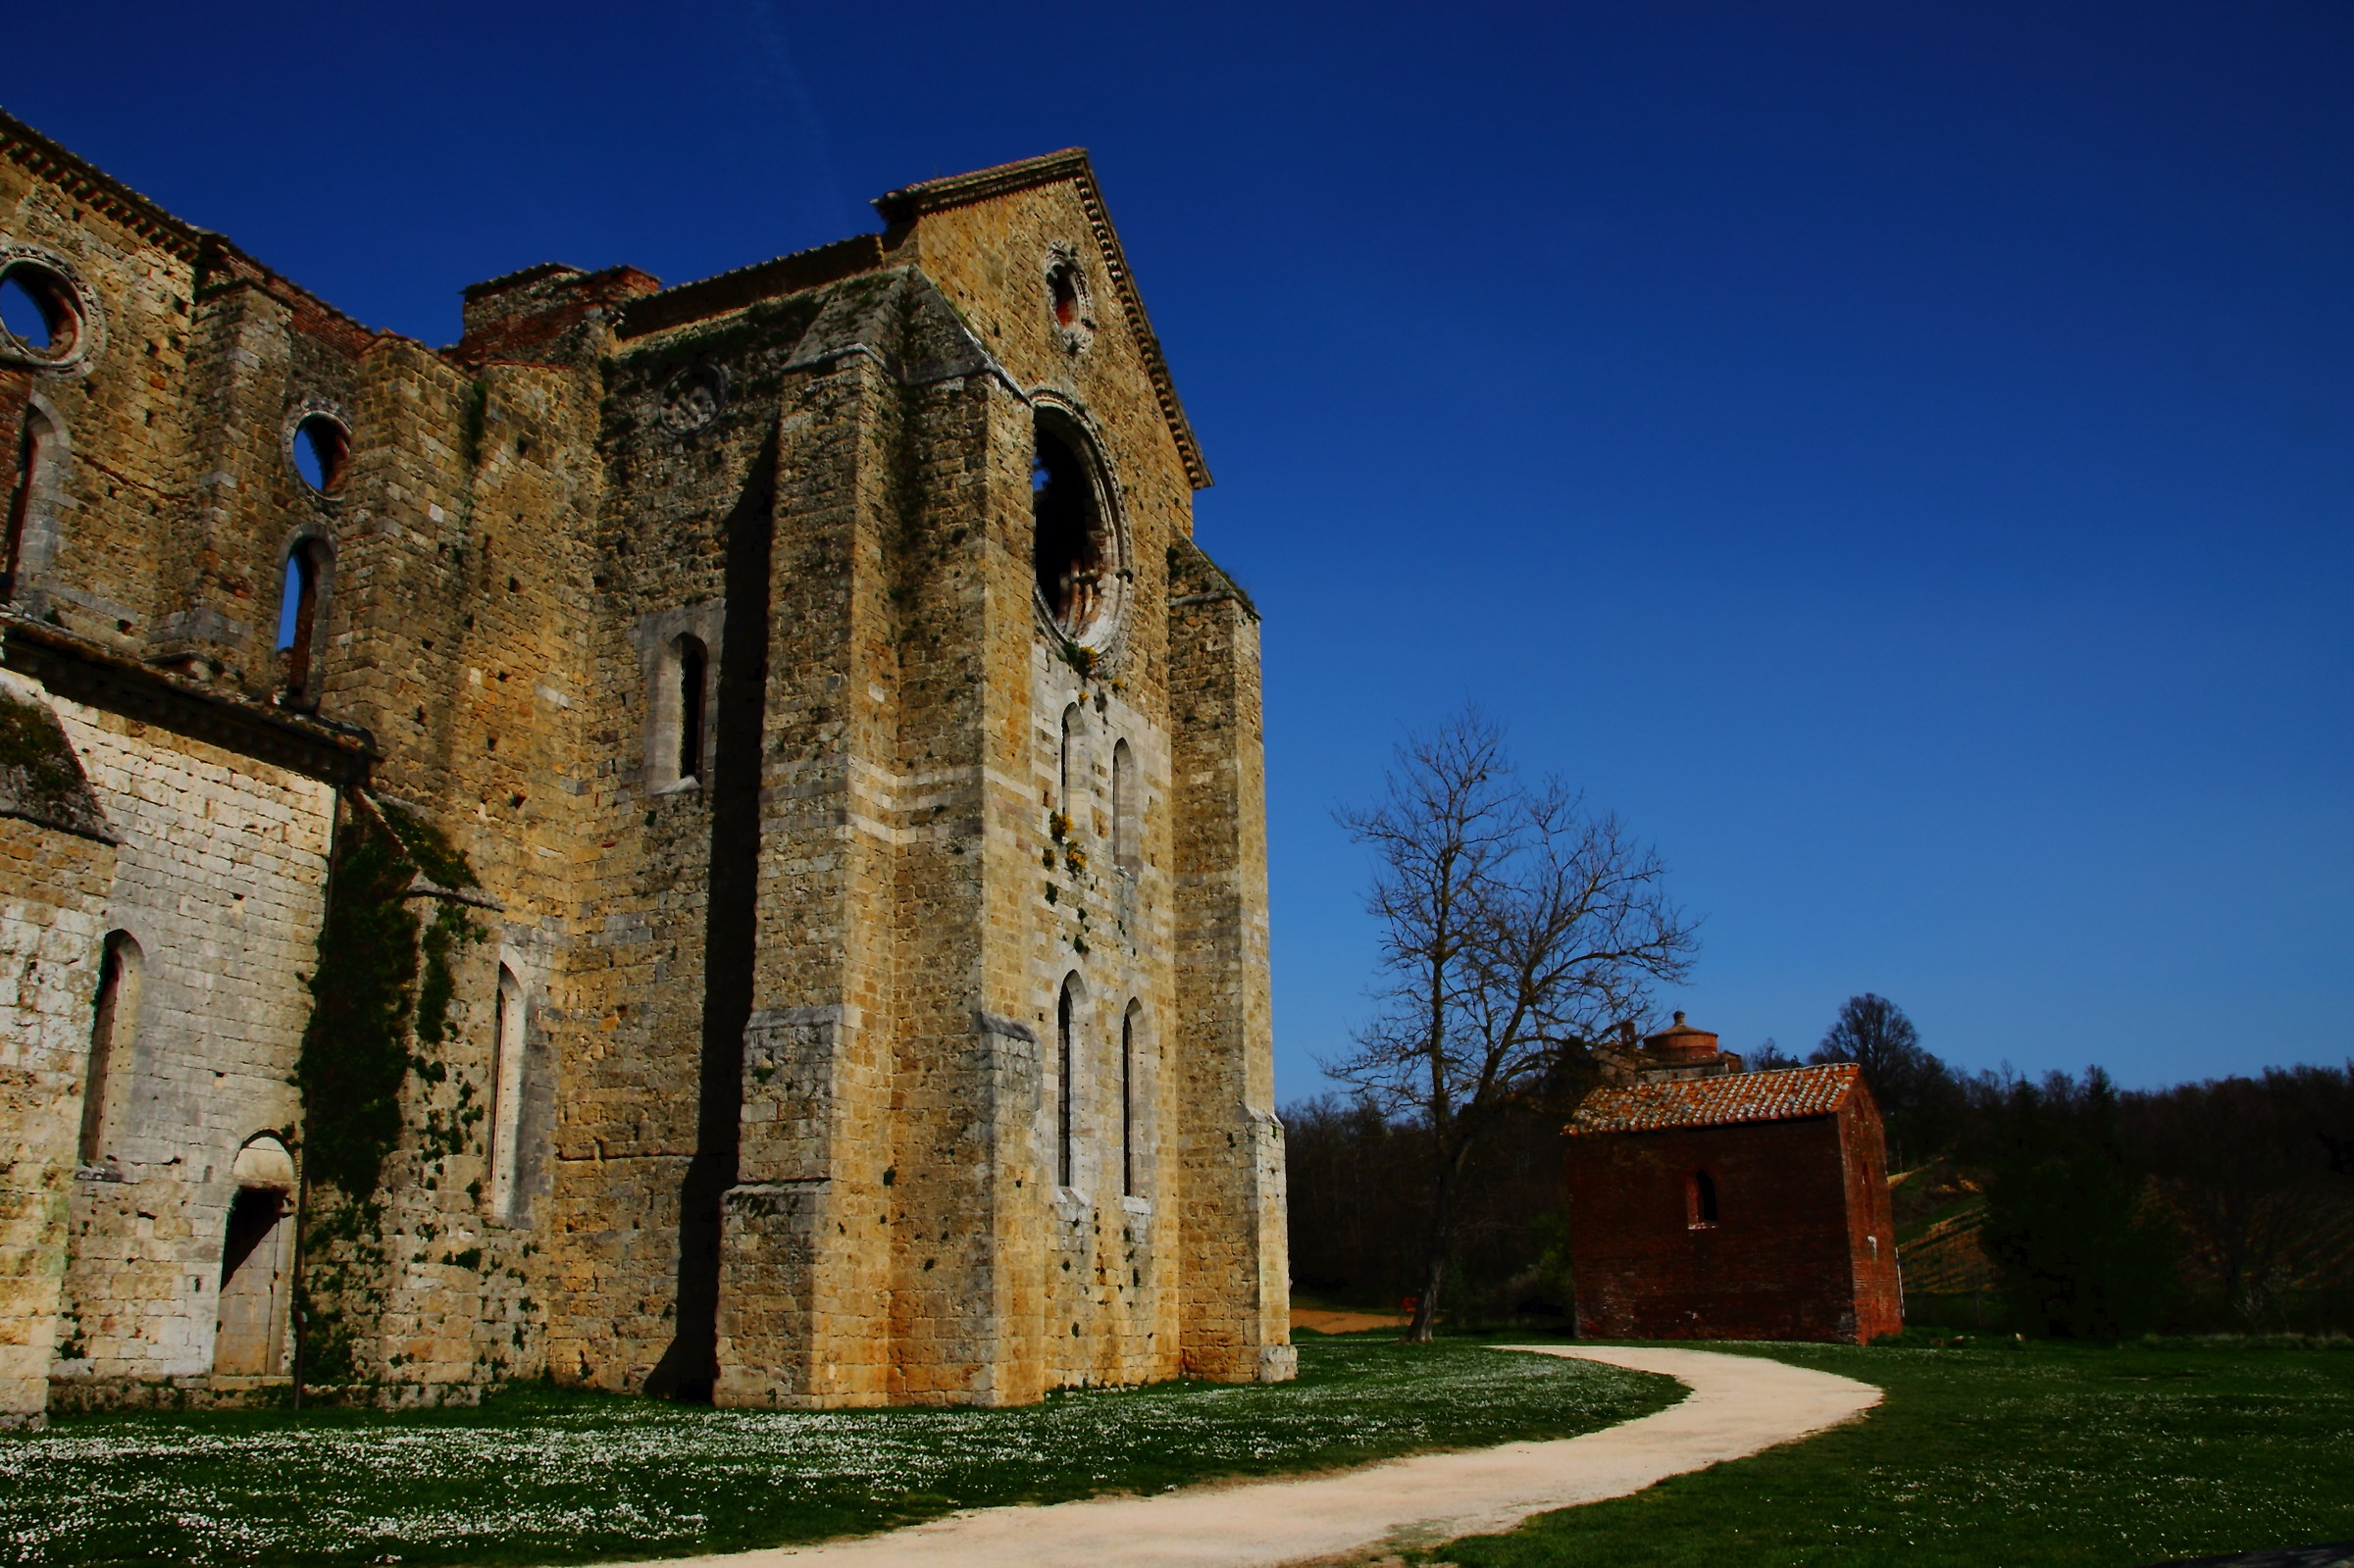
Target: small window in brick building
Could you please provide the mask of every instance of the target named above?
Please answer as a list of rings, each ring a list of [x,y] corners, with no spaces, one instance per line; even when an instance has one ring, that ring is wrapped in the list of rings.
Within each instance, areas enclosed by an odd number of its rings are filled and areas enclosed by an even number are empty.
[[[676,646],[680,685],[679,689],[678,775],[681,780],[704,778],[705,733],[705,691],[708,661],[706,648],[698,638],[683,635]]]
[[[81,331],[75,288],[62,276],[34,262],[19,260],[0,271],[0,325],[21,349],[43,360],[62,360],[73,354]]]
[[[1075,822],[1078,809],[1081,760],[1079,754],[1079,731],[1082,720],[1081,710],[1075,703],[1065,708],[1061,723],[1057,782],[1057,810]]]
[[[1687,1183],[1687,1219],[1690,1229],[1714,1228],[1718,1222],[1717,1194],[1715,1185],[1711,1175],[1705,1171],[1693,1171]]]
[[[38,409],[26,407],[19,435],[7,513],[5,592],[13,597],[26,531],[30,520],[35,492],[53,459],[56,431],[48,418]]]
[[[349,433],[339,422],[327,414],[311,414],[297,425],[292,441],[294,464],[308,487],[326,496],[337,493],[343,485],[349,459]]]

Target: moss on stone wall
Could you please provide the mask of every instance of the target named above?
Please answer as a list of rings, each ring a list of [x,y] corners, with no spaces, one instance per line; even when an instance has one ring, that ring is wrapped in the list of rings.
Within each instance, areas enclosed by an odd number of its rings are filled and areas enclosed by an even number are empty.
[[[400,1093],[410,1066],[409,1033],[420,955],[420,919],[404,897],[418,871],[397,838],[365,809],[353,812],[337,845],[331,901],[319,939],[319,960],[310,983],[314,1001],[296,1071],[305,1105],[305,1165],[310,1182],[333,1187],[352,1201],[374,1193],[384,1161],[400,1133]]]
[[[356,1202],[371,1195],[401,1132],[401,1095],[410,1071],[431,1074],[436,1064],[411,1049],[411,1037],[435,1046],[447,1038],[454,983],[450,962],[462,943],[483,939],[460,903],[443,902],[427,928],[409,895],[418,877],[447,889],[478,885],[471,867],[437,831],[415,814],[390,803],[355,802],[337,847],[331,902],[319,940],[319,960],[311,981],[314,1003],[296,1072],[306,1107],[305,1137],[307,1177]]]
[[[449,962],[462,943],[483,940],[483,933],[467,918],[462,905],[445,901],[436,912],[422,937],[423,975],[417,996],[415,1034],[421,1044],[437,1045],[449,1037],[449,1010],[454,994],[454,976]]]
[[[27,786],[45,793],[58,794],[79,790],[83,781],[70,745],[52,715],[38,705],[10,698],[0,698],[0,766],[20,770]]]
[[[385,1163],[400,1145],[409,1078],[438,1085],[449,1073],[430,1048],[450,1038],[455,984],[451,961],[466,943],[485,939],[462,903],[443,898],[429,922],[419,911],[418,879],[449,890],[478,885],[471,865],[429,822],[397,804],[353,797],[337,841],[332,892],[311,986],[314,1001],[296,1072],[305,1102],[305,1173],[314,1196],[303,1219],[305,1269],[301,1292],[307,1381],[348,1385],[365,1378],[355,1323],[382,1307],[385,1212],[379,1194]],[[431,1160],[452,1153],[471,1095],[462,1092],[459,1113],[448,1122],[429,1107],[417,1133],[420,1153]]]
[[[60,723],[47,706],[0,691],[0,813],[70,832],[107,838],[105,818],[82,773],[71,743]]]
[[[384,823],[398,840],[401,850],[427,880],[443,888],[468,890],[480,885],[466,857],[454,847],[438,830],[416,813],[394,802],[379,800],[373,802]]]

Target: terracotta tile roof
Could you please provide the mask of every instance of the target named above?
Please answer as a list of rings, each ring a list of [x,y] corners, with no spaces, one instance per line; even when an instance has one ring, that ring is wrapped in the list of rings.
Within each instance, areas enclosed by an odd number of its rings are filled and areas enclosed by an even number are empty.
[[[1571,1136],[1724,1125],[1814,1117],[1836,1112],[1861,1077],[1855,1064],[1834,1064],[1758,1073],[1734,1074],[1681,1081],[1613,1086],[1599,1088],[1580,1103],[1565,1131]]]

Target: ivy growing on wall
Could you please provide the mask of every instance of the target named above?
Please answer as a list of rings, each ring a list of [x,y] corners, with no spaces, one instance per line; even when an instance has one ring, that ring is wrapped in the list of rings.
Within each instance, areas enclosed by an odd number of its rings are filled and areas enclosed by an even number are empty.
[[[396,838],[403,853],[429,881],[443,888],[458,890],[475,888],[480,885],[466,858],[432,825],[407,808],[391,801],[377,801],[373,802],[384,823]]]
[[[454,984],[451,961],[463,943],[485,939],[460,903],[441,899],[429,924],[411,894],[419,880],[451,891],[479,885],[465,858],[426,821],[394,804],[348,796],[333,870],[332,891],[310,986],[314,1000],[295,1074],[305,1103],[305,1177],[316,1195],[304,1222],[307,1380],[338,1383],[358,1376],[344,1305],[353,1290],[371,1291],[384,1260],[379,1184],[403,1132],[403,1092],[412,1074],[429,1083],[441,1082],[447,1071],[427,1049],[449,1038]]]
[[[418,870],[378,815],[362,805],[353,810],[337,844],[331,901],[319,939],[319,959],[310,983],[314,1003],[298,1061],[297,1082],[305,1102],[305,1166],[310,1183],[333,1187],[349,1200],[366,1200],[377,1188],[384,1158],[396,1143],[400,1128],[399,1095],[410,1067],[409,1032],[420,954],[420,919],[404,897]]]
[[[411,1049],[410,1037],[434,1046],[447,1038],[454,983],[450,962],[462,943],[484,939],[460,903],[443,901],[427,928],[408,895],[418,877],[453,891],[479,885],[468,862],[430,823],[393,804],[373,802],[355,797],[337,846],[331,904],[319,939],[319,959],[310,983],[314,1000],[296,1071],[306,1109],[306,1170],[311,1183],[333,1187],[349,1200],[365,1200],[376,1191],[384,1158],[396,1145],[401,1128],[400,1094],[412,1070],[431,1076],[438,1064]]]

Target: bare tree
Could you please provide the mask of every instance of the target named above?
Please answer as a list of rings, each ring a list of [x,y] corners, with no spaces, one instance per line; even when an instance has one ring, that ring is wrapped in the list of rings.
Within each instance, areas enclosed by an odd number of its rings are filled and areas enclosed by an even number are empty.
[[[1959,1132],[1963,1117],[1962,1092],[1948,1065],[1921,1045],[1918,1029],[1896,1003],[1875,993],[1850,996],[1808,1061],[1816,1064],[1851,1062],[1859,1066],[1885,1120],[1892,1169],[1903,1169],[1916,1160],[1933,1155]]]
[[[1460,1189],[1469,1157],[1510,1107],[1590,1074],[1589,1044],[1647,1013],[1650,984],[1681,980],[1694,947],[1693,925],[1665,896],[1663,864],[1612,815],[1594,813],[1557,781],[1523,784],[1506,755],[1500,727],[1471,708],[1400,747],[1379,802],[1335,816],[1376,858],[1367,907],[1382,923],[1380,1009],[1345,1058],[1321,1065],[1390,1114],[1411,1120],[1426,1142],[1423,1178],[1428,1195],[1420,1291],[1407,1339],[1429,1340],[1462,1208]]]

